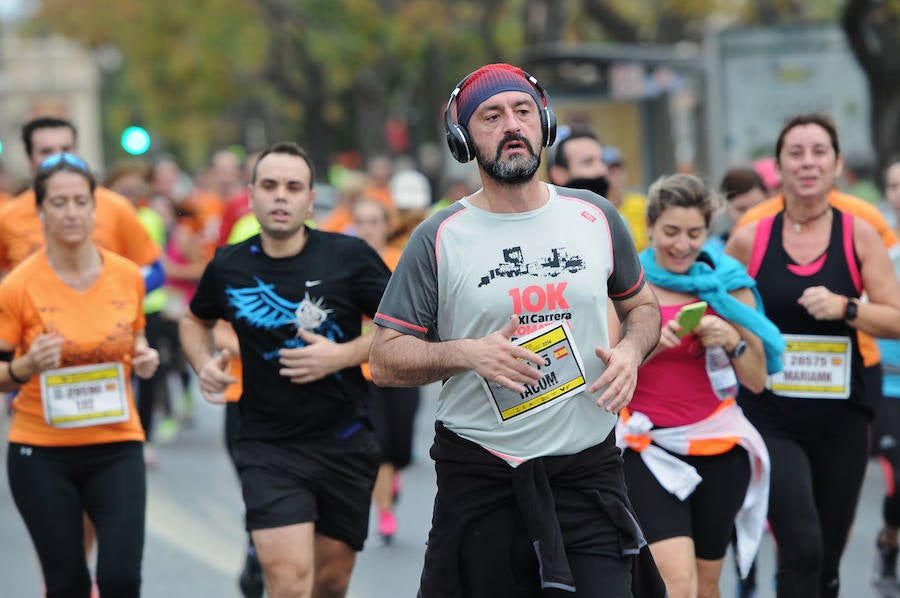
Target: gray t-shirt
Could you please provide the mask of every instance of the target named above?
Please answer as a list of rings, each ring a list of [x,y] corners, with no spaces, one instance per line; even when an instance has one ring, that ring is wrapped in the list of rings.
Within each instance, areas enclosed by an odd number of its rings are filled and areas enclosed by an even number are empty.
[[[591,192],[550,186],[549,200],[542,208],[522,213],[492,213],[473,206],[465,198],[431,216],[413,232],[386,290],[374,323],[427,340],[439,341],[482,337],[503,327],[514,313],[520,318],[516,337],[564,320],[570,327],[584,363],[588,387],[606,368],[593,349],[608,346],[607,297],[620,300],[636,294],[644,284],[643,272],[632,240],[613,204]],[[441,390],[436,417],[451,431],[503,457],[512,464],[541,456],[573,454],[602,442],[614,427],[617,415],[606,413],[586,391],[536,414],[500,424],[480,377],[472,370],[450,377]]]

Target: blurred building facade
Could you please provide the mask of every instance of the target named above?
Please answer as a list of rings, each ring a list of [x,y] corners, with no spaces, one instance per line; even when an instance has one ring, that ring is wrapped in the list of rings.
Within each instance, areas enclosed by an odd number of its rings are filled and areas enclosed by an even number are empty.
[[[78,129],[78,153],[83,156],[96,172],[103,167],[101,109],[101,90],[102,74],[94,54],[86,48],[59,36],[24,38],[17,34],[11,24],[5,24],[0,31],[0,140],[3,144],[0,161],[12,176],[28,177],[28,169],[20,133],[24,123],[37,116],[54,116],[70,119]]]

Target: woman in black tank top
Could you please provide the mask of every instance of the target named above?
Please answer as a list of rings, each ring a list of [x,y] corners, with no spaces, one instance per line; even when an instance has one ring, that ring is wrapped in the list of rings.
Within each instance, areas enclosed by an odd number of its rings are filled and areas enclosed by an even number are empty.
[[[781,330],[789,346],[783,356],[784,372],[771,377],[766,390],[758,395],[742,388],[738,402],[766,440],[773,466],[768,518],[778,545],[779,561],[776,581],[778,596],[837,597],[839,588],[838,569],[859,495],[868,456],[868,424],[873,409],[863,401],[868,389],[857,341],[857,330],[879,337],[900,337],[900,289],[885,247],[872,225],[829,205],[829,198],[842,166],[836,129],[830,118],[815,114],[794,117],[782,129],[775,147],[776,162],[783,182],[783,211],[735,230],[725,251],[743,262],[757,282],[768,316]]]

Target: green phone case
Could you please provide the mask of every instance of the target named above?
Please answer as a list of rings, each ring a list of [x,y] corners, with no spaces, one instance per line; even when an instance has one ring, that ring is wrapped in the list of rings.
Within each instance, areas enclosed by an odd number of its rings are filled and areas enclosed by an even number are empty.
[[[707,302],[703,301],[699,301],[682,307],[677,314],[675,319],[682,328],[681,332],[675,334],[680,338],[690,333],[700,321],[707,307]]]

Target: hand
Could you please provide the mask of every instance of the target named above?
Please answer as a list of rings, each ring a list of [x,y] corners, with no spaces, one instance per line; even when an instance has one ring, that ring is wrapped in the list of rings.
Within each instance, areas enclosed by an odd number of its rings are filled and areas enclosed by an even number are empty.
[[[138,347],[134,352],[131,363],[135,375],[143,379],[148,379],[152,377],[158,368],[159,362],[159,355],[156,349],[148,347]]]
[[[676,333],[680,333],[682,328],[674,318],[666,322],[662,327],[658,344],[661,349],[668,349],[676,347],[680,345],[684,337],[678,337]]]
[[[305,347],[281,349],[279,353],[279,362],[284,366],[279,370],[279,374],[289,378],[292,383],[309,383],[323,378],[345,367],[344,352],[340,345],[321,335],[300,329],[297,336],[307,343]]]
[[[222,404],[226,402],[223,394],[229,385],[237,382],[237,379],[228,374],[228,370],[231,358],[230,352],[226,349],[207,361],[202,367],[198,373],[198,383],[202,394],[207,401],[214,404]]]
[[[29,360],[31,365],[31,372],[29,376],[59,367],[61,362],[63,336],[57,332],[53,331],[39,334],[34,340],[30,346],[26,356]]]
[[[720,317],[715,315],[704,315],[693,331],[704,347],[721,346],[721,347],[732,348],[740,342],[741,336],[737,329],[727,321]]]
[[[823,286],[815,286],[805,289],[798,301],[814,319],[821,321],[824,320],[842,320],[845,312],[847,298],[841,295],[832,292]]]
[[[536,364],[544,363],[541,356],[510,341],[518,326],[518,319],[514,314],[504,327],[484,337],[475,340],[465,349],[469,352],[470,368],[487,380],[519,393],[525,392],[525,383],[537,383],[540,379],[540,373],[537,368],[527,363]]]
[[[590,393],[595,393],[605,386],[606,389],[597,401],[597,405],[608,412],[616,414],[630,403],[637,381],[637,371],[643,358],[627,345],[620,344],[612,348],[597,347],[594,354],[606,364],[605,372],[588,389]]]

